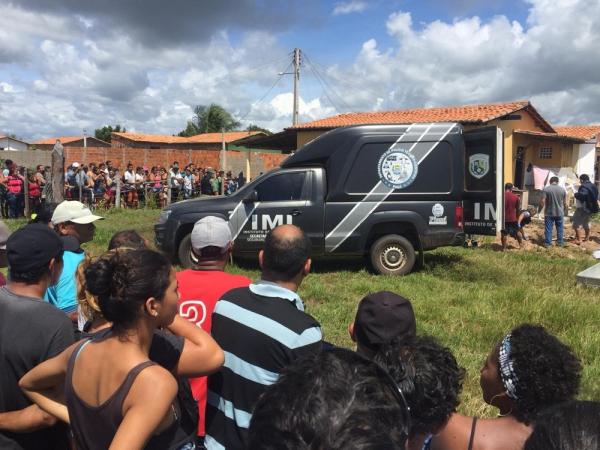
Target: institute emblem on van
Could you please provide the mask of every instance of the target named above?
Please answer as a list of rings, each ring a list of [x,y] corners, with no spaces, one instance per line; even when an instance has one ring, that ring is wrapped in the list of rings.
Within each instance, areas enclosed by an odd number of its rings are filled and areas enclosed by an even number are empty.
[[[490,166],[490,156],[486,154],[477,153],[470,156],[469,161],[469,172],[474,178],[480,179],[484,177],[489,172]]]
[[[416,177],[418,172],[418,164],[413,154],[405,150],[399,149],[388,149],[380,158],[378,164],[378,175],[383,184],[392,189],[402,189],[412,184]]]

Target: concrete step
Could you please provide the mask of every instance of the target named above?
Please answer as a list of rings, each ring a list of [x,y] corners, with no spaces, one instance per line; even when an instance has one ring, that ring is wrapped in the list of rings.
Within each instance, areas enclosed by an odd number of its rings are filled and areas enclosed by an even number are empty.
[[[598,263],[593,266],[577,274],[577,282],[584,285],[596,287],[600,287],[600,263]]]

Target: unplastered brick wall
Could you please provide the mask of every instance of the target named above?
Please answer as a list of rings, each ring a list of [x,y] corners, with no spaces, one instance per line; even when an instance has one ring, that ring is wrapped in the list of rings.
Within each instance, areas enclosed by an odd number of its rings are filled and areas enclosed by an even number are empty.
[[[136,166],[145,166],[149,168],[159,165],[165,167],[169,166],[176,160],[181,167],[193,162],[198,167],[220,168],[220,151],[204,150],[156,149],[132,148],[97,147],[63,147],[67,166],[74,162],[84,163],[88,164],[93,162],[97,164],[110,160],[115,167],[124,170],[129,162]],[[226,151],[226,170],[230,170],[236,174],[242,171],[246,173],[246,169],[249,164],[253,177],[261,172],[265,172],[279,166],[288,155],[275,153],[268,153],[252,152],[249,156],[246,152]]]

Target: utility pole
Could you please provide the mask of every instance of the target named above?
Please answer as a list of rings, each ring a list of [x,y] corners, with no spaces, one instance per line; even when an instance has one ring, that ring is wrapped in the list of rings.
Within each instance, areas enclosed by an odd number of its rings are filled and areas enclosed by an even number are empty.
[[[296,126],[298,124],[299,108],[299,93],[300,71],[300,49],[295,47],[293,59],[294,69],[293,73],[294,77],[294,83],[293,87],[294,91],[293,110],[293,126]]]

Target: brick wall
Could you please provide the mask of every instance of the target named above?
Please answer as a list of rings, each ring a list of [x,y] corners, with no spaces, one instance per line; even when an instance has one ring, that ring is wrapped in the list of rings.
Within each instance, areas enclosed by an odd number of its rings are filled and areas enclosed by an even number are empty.
[[[65,157],[67,165],[75,161],[89,163],[93,162],[97,164],[111,159],[113,166],[124,169],[129,161],[135,166],[146,166],[150,168],[157,165],[168,166],[174,161],[178,161],[181,167],[189,163],[193,163],[200,167],[220,168],[220,151],[212,150],[149,149],[145,148],[84,147],[64,147]],[[261,172],[265,172],[279,166],[288,155],[276,153],[268,153],[252,152],[250,156],[245,152],[226,151],[226,169],[237,173],[241,171],[247,172],[246,168],[249,161],[252,176],[256,176]]]
[[[192,162],[199,167],[220,168],[220,151],[212,150],[143,149],[139,148],[85,147],[63,147],[67,166],[76,161],[80,163],[99,163],[111,160],[114,166],[124,170],[130,160],[134,166],[146,166],[150,168],[157,165],[168,166],[177,160],[182,167]],[[231,170],[235,175],[242,171],[248,176],[247,166],[250,166],[250,173],[253,177],[279,166],[288,155],[270,152],[266,153],[256,152],[249,154],[245,152],[226,151],[226,170]],[[34,169],[38,164],[51,165],[51,151],[39,150],[19,151],[3,152],[4,159],[9,158],[19,165]]]

